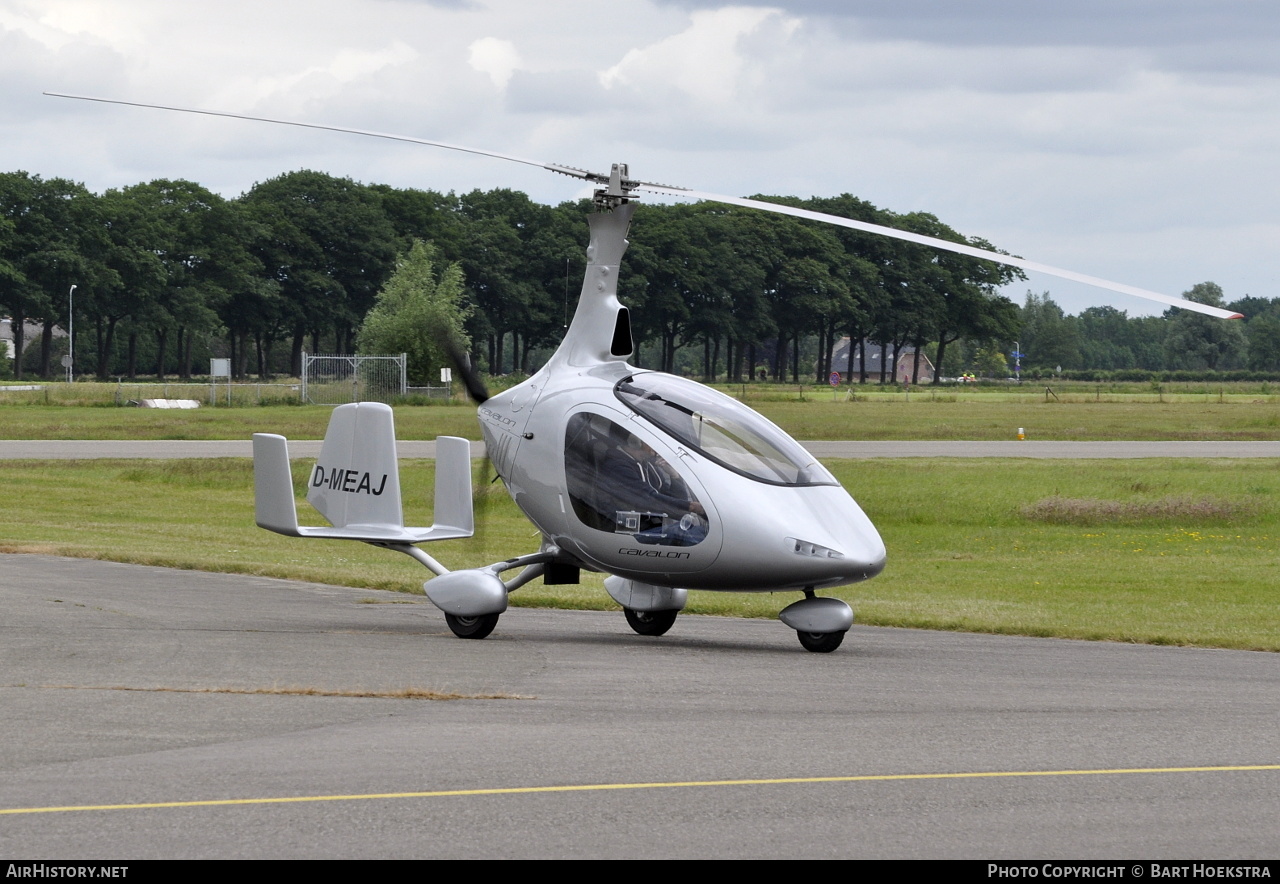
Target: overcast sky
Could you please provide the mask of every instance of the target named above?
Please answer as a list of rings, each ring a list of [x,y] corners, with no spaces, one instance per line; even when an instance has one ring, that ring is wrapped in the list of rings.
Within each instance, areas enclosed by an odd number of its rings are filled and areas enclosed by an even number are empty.
[[[956,229],[1026,258],[1176,295],[1205,279],[1221,284],[1229,296],[1280,297],[1280,10],[1272,0],[857,0],[736,4],[627,0],[529,3],[512,0],[227,0],[206,4],[148,0],[0,0],[0,169],[76,179],[96,191],[162,178],[189,178],[230,197],[283,172],[307,167],[362,181],[449,191],[512,187],[550,204],[586,194],[576,181],[535,169],[446,151],[336,134],[42,97],[52,90],[306,120],[435,139],[563,164],[606,170],[611,162],[627,162],[637,178],[728,194],[856,195],[895,212],[930,211]],[[1020,303],[1027,289],[1048,290],[1071,312],[1102,303],[1145,314],[1147,303],[1040,276],[1005,292]]]

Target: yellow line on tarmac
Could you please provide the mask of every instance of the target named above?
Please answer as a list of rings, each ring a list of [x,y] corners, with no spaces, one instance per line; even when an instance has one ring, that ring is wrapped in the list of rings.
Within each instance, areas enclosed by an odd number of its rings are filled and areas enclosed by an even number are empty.
[[[1005,771],[871,775],[786,778],[571,785],[357,794],[182,801],[104,805],[85,805],[0,809],[0,815],[9,815],[70,812],[257,805],[367,800],[586,792],[678,788],[846,783],[921,780],[987,779],[998,778],[1225,772],[1280,771],[1280,764],[1250,765],[1036,771]]]

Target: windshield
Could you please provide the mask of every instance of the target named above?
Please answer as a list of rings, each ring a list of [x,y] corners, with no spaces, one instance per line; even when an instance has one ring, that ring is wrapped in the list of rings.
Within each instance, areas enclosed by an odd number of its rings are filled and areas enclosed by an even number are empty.
[[[615,386],[615,393],[622,402],[681,442],[721,465],[755,480],[777,485],[837,485],[837,481],[812,455],[772,423],[732,398],[692,381],[660,373],[642,373],[626,377]]]

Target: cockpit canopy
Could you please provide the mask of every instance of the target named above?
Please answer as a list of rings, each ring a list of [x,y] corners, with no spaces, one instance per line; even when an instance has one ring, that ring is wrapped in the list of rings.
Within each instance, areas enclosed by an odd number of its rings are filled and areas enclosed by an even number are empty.
[[[567,424],[565,442],[565,467],[568,492],[575,516],[587,527],[630,536],[639,543],[672,546],[692,546],[701,542],[708,534],[707,511],[676,468],[632,432],[600,414],[585,411],[572,415]]]
[[[839,485],[836,479],[806,450],[775,425],[730,397],[691,381],[664,373],[642,372],[627,376],[615,386],[615,394],[628,407],[683,444],[724,467],[754,480],[770,484],[792,486]]]

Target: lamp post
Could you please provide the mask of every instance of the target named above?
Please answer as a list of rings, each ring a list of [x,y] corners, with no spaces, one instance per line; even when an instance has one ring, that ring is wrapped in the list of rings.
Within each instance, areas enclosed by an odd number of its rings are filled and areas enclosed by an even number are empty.
[[[67,380],[69,384],[73,381],[74,373],[74,310],[73,306],[74,302],[73,297],[77,285],[72,284],[68,293],[69,303],[68,342],[69,349],[68,353]]]

